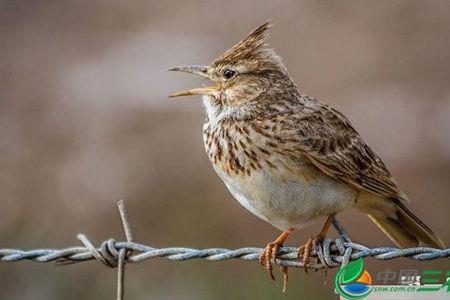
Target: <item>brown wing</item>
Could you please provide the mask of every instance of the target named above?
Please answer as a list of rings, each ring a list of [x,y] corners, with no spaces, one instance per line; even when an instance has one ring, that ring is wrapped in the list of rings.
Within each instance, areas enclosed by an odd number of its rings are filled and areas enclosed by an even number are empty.
[[[347,119],[342,114],[328,106],[317,101],[317,107],[311,110],[307,115],[300,118],[299,131],[302,152],[310,162],[323,172],[332,177],[345,182],[358,189],[386,197],[391,197],[407,199],[405,195],[400,191],[390,173],[382,161],[365,143]],[[315,99],[308,99],[315,102]]]

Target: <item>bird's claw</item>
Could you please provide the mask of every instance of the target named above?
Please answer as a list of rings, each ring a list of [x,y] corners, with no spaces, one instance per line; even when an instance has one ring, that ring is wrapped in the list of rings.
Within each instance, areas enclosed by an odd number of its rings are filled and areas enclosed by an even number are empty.
[[[265,268],[269,275],[271,279],[275,281],[276,280],[273,274],[273,268],[272,263],[275,263],[276,258],[279,249],[282,245],[281,243],[273,242],[272,243],[268,243],[265,248],[261,254],[259,259],[262,266]]]
[[[279,242],[271,242],[273,243],[268,243],[265,248],[261,254],[259,259],[261,264],[265,268],[269,275],[272,280],[276,281],[275,277],[273,274],[273,268],[272,264],[276,262],[276,260],[278,253],[279,249],[283,246],[283,244]],[[282,292],[285,293],[287,289],[288,275],[288,268],[285,266],[281,266],[281,270],[283,274],[283,288]]]
[[[305,244],[299,247],[298,252],[298,259],[302,262],[304,267],[305,273],[308,273],[308,266],[310,262],[311,251],[314,249],[315,251],[316,249],[316,245],[323,240],[323,236],[317,235],[319,236],[314,236],[309,238]]]

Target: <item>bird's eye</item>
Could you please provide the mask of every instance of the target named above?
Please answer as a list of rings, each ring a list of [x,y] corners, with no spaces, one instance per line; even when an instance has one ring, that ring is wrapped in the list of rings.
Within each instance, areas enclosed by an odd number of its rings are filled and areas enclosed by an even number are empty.
[[[225,69],[223,72],[223,76],[228,80],[235,76],[236,72],[236,71],[228,69]]]

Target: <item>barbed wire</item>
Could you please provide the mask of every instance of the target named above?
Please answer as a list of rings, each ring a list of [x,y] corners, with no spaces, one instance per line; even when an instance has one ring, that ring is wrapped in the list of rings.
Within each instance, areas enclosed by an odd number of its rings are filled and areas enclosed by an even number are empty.
[[[72,247],[61,249],[36,249],[32,250],[0,249],[0,262],[16,262],[26,260],[44,263],[55,262],[60,265],[72,264],[96,259],[110,267],[117,267],[121,250],[132,251],[136,253],[125,258],[127,263],[136,263],[155,258],[166,258],[173,261],[183,261],[197,259],[203,259],[211,261],[221,261],[233,259],[252,261],[258,260],[264,248],[248,247],[236,249],[214,248],[198,249],[178,247],[156,248],[133,242],[116,242],[113,238],[103,242],[99,248],[91,247]],[[315,269],[329,268],[341,266],[343,262],[363,258],[371,257],[378,260],[389,260],[402,257],[424,261],[450,257],[450,249],[437,249],[425,247],[419,247],[402,249],[391,247],[381,247],[369,248],[361,244],[350,242],[345,242],[340,238],[334,239],[326,239],[317,245],[317,251],[312,250],[311,257],[317,261],[307,265],[308,268]],[[280,266],[297,267],[304,267],[303,263],[298,260],[298,248],[292,247],[281,247],[276,262]],[[78,235],[86,243],[90,243],[84,235]]]
[[[27,260],[43,263],[54,262],[58,265],[65,265],[87,261],[96,260],[111,268],[118,267],[117,299],[122,300],[124,292],[125,263],[136,263],[151,259],[163,257],[173,261],[183,261],[197,259],[203,259],[211,261],[221,261],[233,259],[252,261],[258,260],[264,248],[248,247],[236,249],[214,248],[198,249],[178,247],[162,248],[156,248],[134,242],[126,209],[122,200],[118,204],[123,227],[127,241],[117,242],[113,239],[104,240],[99,247],[95,247],[84,234],[78,234],[78,239],[83,243],[84,247],[71,247],[60,249],[35,249],[31,250],[9,249],[0,249],[0,262],[17,262]],[[402,249],[394,247],[376,247],[372,248],[353,242],[335,217],[332,223],[339,233],[339,237],[335,239],[326,238],[320,243],[316,244],[311,253],[311,259],[306,268],[317,270],[342,266],[355,259],[371,257],[378,260],[389,260],[401,257],[421,261],[450,258],[450,248],[444,249],[438,249],[426,247],[418,247]],[[305,267],[304,263],[298,258],[298,248],[292,247],[281,247],[274,263],[286,267]]]

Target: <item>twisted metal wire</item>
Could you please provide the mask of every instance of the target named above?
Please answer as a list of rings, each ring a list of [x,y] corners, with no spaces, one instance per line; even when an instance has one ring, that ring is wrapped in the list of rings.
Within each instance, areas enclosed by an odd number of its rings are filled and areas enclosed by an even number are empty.
[[[179,247],[161,248],[156,248],[133,242],[117,242],[112,239],[104,241],[99,248],[94,247],[85,236],[80,234],[79,239],[84,243],[86,247],[73,247],[61,249],[36,249],[32,250],[0,249],[0,262],[16,262],[26,260],[44,263],[55,262],[60,265],[89,261],[95,259],[110,267],[117,267],[121,250],[132,254],[125,258],[126,263],[135,263],[159,257],[163,257],[173,261],[183,261],[195,259],[203,259],[211,261],[222,261],[232,259],[236,259],[252,261],[258,260],[263,248],[247,247],[233,250],[221,248],[196,249]],[[379,260],[388,260],[403,257],[415,260],[432,260],[442,258],[450,258],[450,248],[444,250],[425,247],[419,247],[403,249],[392,247],[380,247],[370,248],[360,244],[346,241],[341,237],[334,239],[326,239],[317,245],[311,256],[313,260],[306,267],[313,269],[319,269],[327,267],[336,267],[355,259],[369,257]],[[282,266],[293,267],[304,267],[303,263],[298,260],[298,249],[293,247],[282,247],[276,263]]]

